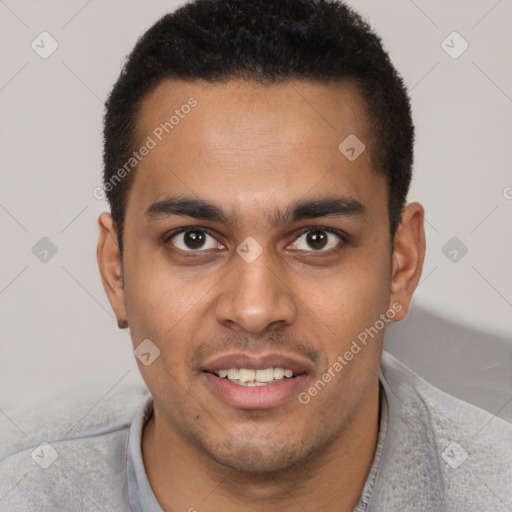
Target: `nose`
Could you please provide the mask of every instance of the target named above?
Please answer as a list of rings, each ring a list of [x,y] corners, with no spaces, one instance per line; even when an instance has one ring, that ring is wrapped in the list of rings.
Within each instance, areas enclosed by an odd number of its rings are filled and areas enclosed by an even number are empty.
[[[260,334],[264,331],[293,324],[296,318],[297,310],[292,290],[287,282],[286,274],[269,251],[264,250],[256,260],[248,262],[238,255],[234,253],[231,271],[221,283],[220,296],[217,301],[216,310],[217,322],[233,330],[242,330],[254,334]]]

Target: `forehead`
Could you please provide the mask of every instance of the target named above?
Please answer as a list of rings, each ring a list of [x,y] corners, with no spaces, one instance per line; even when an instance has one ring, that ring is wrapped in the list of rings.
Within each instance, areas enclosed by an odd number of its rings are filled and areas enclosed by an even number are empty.
[[[329,84],[295,81],[274,85],[264,85],[238,80],[221,83],[187,82],[167,79],[141,101],[136,128],[137,148],[147,144],[153,147],[138,164],[130,195],[142,207],[167,196],[179,193],[197,196],[219,204],[229,203],[229,209],[254,208],[273,197],[277,203],[284,201],[286,194],[297,199],[305,195],[315,196],[338,192],[361,202],[370,195],[380,194],[384,205],[386,192],[382,177],[373,172],[370,155],[370,133],[363,101],[356,85],[349,81]],[[367,146],[357,159],[351,160],[339,148],[347,139],[357,151]]]
[[[325,136],[328,131],[337,139],[349,128],[354,128],[363,139],[369,137],[365,105],[359,88],[353,80],[324,83],[295,80],[270,85],[242,80],[231,80],[224,82],[185,81],[169,79],[161,82],[157,87],[144,97],[139,106],[136,122],[136,137],[139,139],[154,131],[160,125],[170,121],[173,126],[172,135],[176,139],[188,132],[185,123],[181,123],[191,110],[193,121],[201,121],[202,126],[194,126],[194,130],[201,129],[193,143],[205,143],[230,144],[233,136],[240,135],[245,146],[257,150],[246,137],[248,131],[255,133],[262,128],[269,132],[273,126],[275,130],[287,129],[283,135],[309,136],[311,145],[325,140]],[[198,104],[192,109],[187,109],[187,101],[193,99]],[[231,139],[225,139],[225,135],[230,135]],[[179,142],[184,142],[186,138],[182,137]]]

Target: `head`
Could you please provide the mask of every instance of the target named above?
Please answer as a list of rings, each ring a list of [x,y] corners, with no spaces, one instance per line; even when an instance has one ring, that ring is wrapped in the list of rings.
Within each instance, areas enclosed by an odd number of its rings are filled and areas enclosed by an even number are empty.
[[[137,163],[129,160],[137,149],[137,122],[142,100],[164,80],[174,79],[219,84],[230,80],[241,79],[260,84],[275,85],[297,80],[324,84],[344,80],[354,81],[364,101],[364,113],[370,128],[371,159],[374,171],[386,177],[388,192],[388,209],[391,239],[400,221],[401,211],[404,206],[411,178],[414,133],[408,97],[402,81],[389,59],[378,37],[358,14],[342,3],[310,0],[259,1],[247,2],[242,0],[225,2],[206,0],[191,3],[162,18],[141,37],[128,59],[108,99],[104,127],[104,187],[118,232],[121,252],[123,247],[123,232],[127,198],[137,170]]]
[[[272,471],[286,468],[315,455],[344,430],[357,415],[365,414],[376,391],[383,336],[388,319],[403,319],[420,276],[424,250],[422,206],[405,204],[411,173],[414,135],[408,96],[378,37],[355,12],[338,2],[303,0],[221,0],[197,0],[162,18],[142,36],[131,53],[107,102],[104,135],[104,184],[112,213],[100,216],[99,265],[107,295],[121,325],[129,325],[134,347],[150,339],[151,364],[138,364],[155,401],[155,415],[170,431],[219,463],[246,471]],[[249,358],[246,365],[275,366],[285,359],[295,370],[293,393],[259,408],[218,390],[219,357]],[[327,373],[332,376],[317,393],[306,392]],[[355,356],[342,358],[350,350]]]

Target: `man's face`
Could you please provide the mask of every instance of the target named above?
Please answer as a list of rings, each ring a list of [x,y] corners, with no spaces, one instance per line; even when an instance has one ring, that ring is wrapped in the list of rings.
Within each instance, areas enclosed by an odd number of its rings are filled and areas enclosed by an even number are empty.
[[[339,372],[332,369],[362,332],[371,327],[394,304],[386,180],[370,168],[370,135],[361,97],[353,83],[326,85],[298,82],[263,87],[239,80],[221,84],[169,81],[161,84],[143,100],[138,121],[139,147],[151,137],[157,144],[140,162],[128,197],[125,221],[123,266],[124,274],[123,304],[111,300],[118,316],[127,317],[135,347],[148,338],[161,352],[148,367],[139,363],[141,373],[154,398],[155,419],[168,438],[178,439],[228,467],[249,471],[282,470],[317,453],[335,439],[376,393],[384,329],[379,329]],[[293,371],[294,377],[279,378],[279,371],[255,374],[273,381],[261,385],[234,383],[222,376],[225,370],[242,367],[249,370],[275,368]],[[337,147],[353,133],[367,148],[352,162]],[[223,216],[212,216],[213,209],[193,207],[186,215],[179,214],[181,206],[166,200],[179,198],[211,203]],[[157,128],[179,109],[180,119],[168,133]],[[307,392],[331,368],[330,380],[313,396]],[[299,208],[294,216],[294,204],[324,201],[315,208]],[[193,108],[180,109],[192,97],[198,102]],[[250,372],[241,372],[244,378],[254,378]],[[192,227],[188,234],[177,231]]]

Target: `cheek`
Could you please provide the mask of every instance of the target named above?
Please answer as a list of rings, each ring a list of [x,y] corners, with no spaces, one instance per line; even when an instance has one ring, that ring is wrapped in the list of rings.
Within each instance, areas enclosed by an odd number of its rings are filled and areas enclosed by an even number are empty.
[[[189,376],[183,362],[187,360],[196,323],[193,318],[195,310],[194,305],[195,293],[183,293],[179,281],[168,276],[160,276],[155,268],[146,273],[141,266],[138,276],[133,278],[126,290],[125,296],[131,336],[134,349],[144,340],[150,340],[157,348],[158,356],[147,366],[141,361],[137,361],[140,372],[149,389],[173,397],[174,406],[182,401],[182,394],[189,386]]]
[[[184,374],[186,370],[183,365],[198,335],[206,321],[210,322],[211,301],[219,276],[216,271],[191,280],[184,271],[172,267],[164,257],[145,258],[137,255],[126,260],[125,301],[134,348],[145,339],[150,339],[160,349],[159,364],[167,371],[171,371],[176,376]],[[146,371],[147,367],[141,366],[141,372]]]
[[[148,244],[138,244],[133,251],[127,252],[125,260],[125,299],[128,316],[133,326],[142,326],[163,332],[184,317],[193,304],[200,300],[202,288],[200,280],[187,281],[184,277],[184,272],[178,268],[171,265],[163,250],[157,250],[148,246]]]
[[[391,287],[390,257],[382,249],[378,252],[369,250],[365,253],[361,251],[350,258],[326,279],[322,281],[322,285],[312,284],[308,287],[306,303],[313,309],[317,311],[326,324],[332,327],[336,337],[345,340],[357,335],[359,331],[373,324],[388,308]]]
[[[344,417],[371,388],[379,373],[380,355],[386,324],[380,317],[389,309],[390,282],[390,258],[383,249],[378,254],[376,250],[365,256],[362,252],[354,259],[339,268],[338,274],[325,282],[322,288],[315,288],[314,294],[310,294],[310,308],[316,312],[318,318],[330,329],[323,329],[322,343],[329,367],[323,369],[324,373],[316,377],[327,383],[326,391],[318,394],[315,406],[318,410],[331,411],[332,417],[338,412],[340,417]]]

